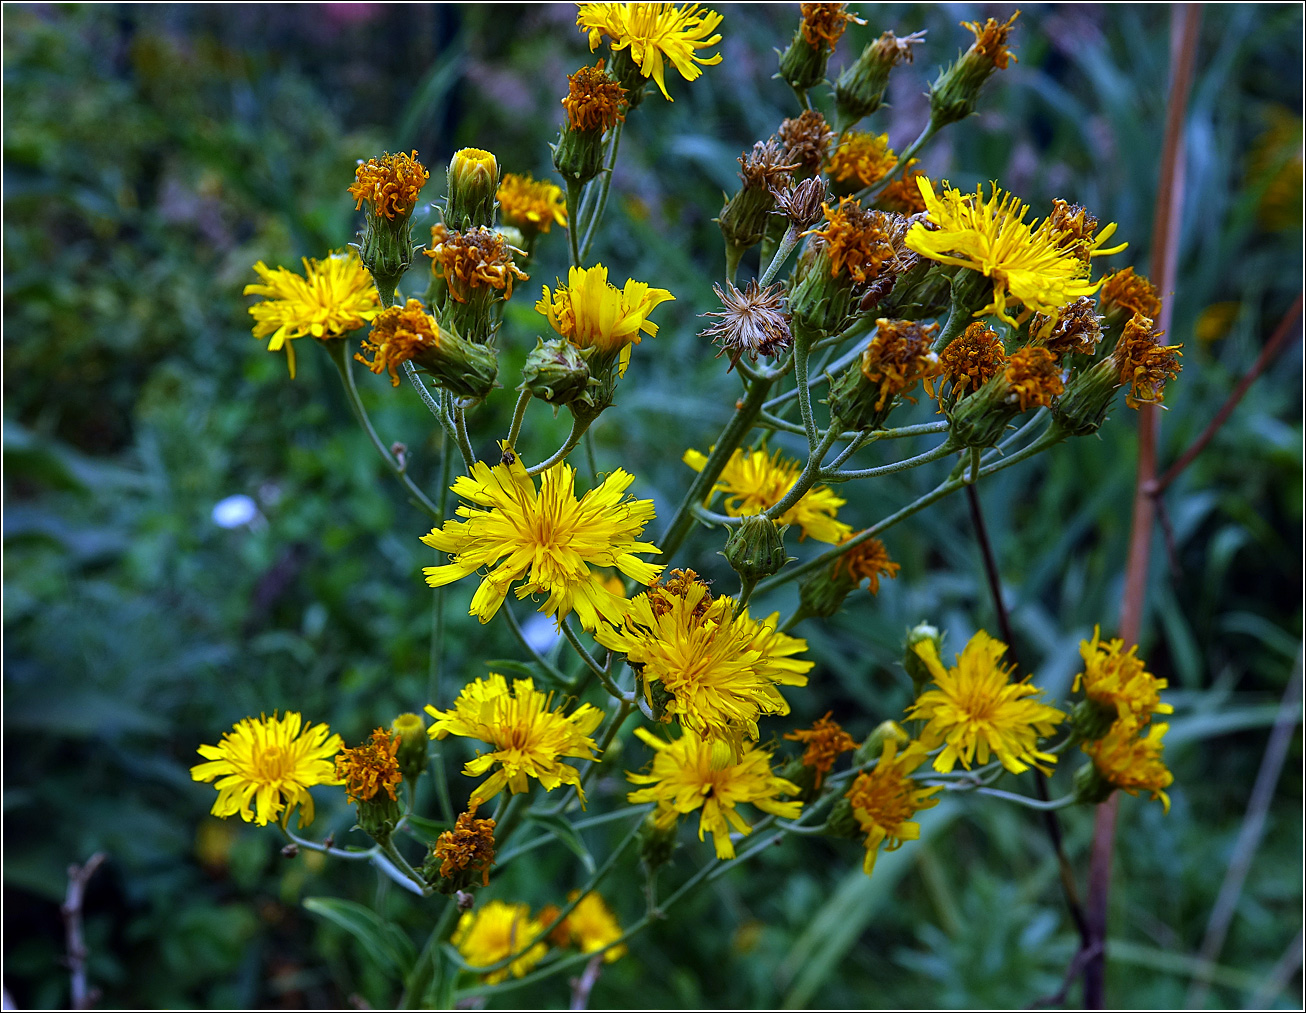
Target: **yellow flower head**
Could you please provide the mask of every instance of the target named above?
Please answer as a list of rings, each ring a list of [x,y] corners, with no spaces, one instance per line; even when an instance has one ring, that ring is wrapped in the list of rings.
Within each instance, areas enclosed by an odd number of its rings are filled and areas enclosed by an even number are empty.
[[[1159,317],[1162,307],[1157,287],[1146,277],[1135,273],[1131,266],[1104,277],[1101,288],[1100,302],[1104,312],[1109,312],[1114,308],[1120,308],[1127,315],[1139,314],[1153,320]]]
[[[937,197],[929,180],[921,176],[917,181],[930,219],[938,228],[931,232],[920,222],[911,227],[904,238],[907,248],[936,261],[978,271],[993,281],[993,301],[974,315],[995,314],[1014,327],[1018,324],[1007,309],[1008,298],[1016,298],[1030,310],[1054,316],[1064,306],[1080,296],[1093,294],[1099,286],[1088,281],[1088,266],[1072,249],[1058,246],[1059,233],[1046,221],[1039,225],[1024,222],[1028,206],[994,185],[990,198],[984,200],[980,186],[970,195],[944,185],[942,195]]]
[[[265,296],[265,301],[250,307],[249,312],[256,322],[252,334],[257,338],[271,336],[268,351],[286,350],[291,378],[295,376],[295,355],[291,340],[309,335],[320,340],[336,339],[372,320],[380,311],[379,295],[371,278],[355,252],[332,254],[323,260],[303,259],[304,275],[299,275],[283,267],[270,269],[261,261],[253,265],[262,282],[246,285],[242,294]]]
[[[864,540],[838,557],[831,566],[831,577],[838,581],[842,576],[858,587],[863,579],[868,580],[867,592],[877,596],[881,577],[896,579],[901,565],[892,561],[882,540],[873,537]]]
[[[1007,364],[1005,349],[996,332],[977,320],[969,325],[963,334],[952,340],[940,354],[939,397],[943,398],[943,383],[950,383],[950,391],[956,399],[978,389]]]
[[[450,939],[468,964],[474,967],[488,966],[510,956],[518,955],[507,967],[484,975],[484,982],[494,985],[507,979],[509,975],[521,978],[546,956],[549,948],[544,941],[532,942],[540,937],[545,925],[531,915],[529,905],[523,903],[513,904],[498,900],[491,900],[483,906],[463,913]]]
[[[781,500],[798,479],[801,468],[799,462],[783,459],[779,450],[769,456],[763,448],[745,452],[742,448],[735,450],[709,495],[725,491],[725,512],[733,518],[761,513]],[[846,503],[825,485],[812,487],[799,501],[776,520],[779,525],[797,525],[801,529],[800,540],[810,536],[817,541],[834,544],[851,535],[852,527],[837,520],[838,508]],[[683,456],[684,463],[700,472],[707,462],[707,456],[690,448]]]
[[[567,112],[570,129],[581,131],[606,131],[625,118],[623,109],[626,99],[625,89],[604,71],[604,60],[600,59],[595,67],[582,67],[574,74],[568,76],[569,94],[561,100]]]
[[[346,748],[335,759],[335,772],[337,780],[346,784],[347,798],[350,803],[370,800],[383,790],[391,800],[396,800],[395,787],[402,779],[396,755],[401,741],[398,735],[392,738],[390,732],[382,728],[373,730],[370,741],[354,748]]]
[[[1010,682],[1010,668],[1003,668],[998,662],[1008,647],[981,630],[968,642],[953,669],[943,668],[933,639],[914,644],[914,650],[927,667],[937,688],[921,694],[908,711],[908,718],[928,721],[919,738],[927,750],[946,745],[933,764],[936,771],[950,772],[958,759],[969,770],[978,753],[978,764],[988,763],[991,752],[1012,773],[1022,773],[1031,765],[1047,773],[1057,757],[1037,749],[1039,736],[1048,736],[1065,718],[1064,713],[1039,701],[1043,692],[1025,681]]]
[[[900,396],[915,403],[909,394],[919,380],[928,384],[940,369],[940,357],[931,350],[939,327],[938,323],[925,325],[914,321],[879,318],[876,333],[861,356],[861,372],[869,382],[880,387],[875,410],[882,411],[894,396]]]
[[[511,692],[503,676],[492,672],[486,679],[478,679],[466,685],[450,710],[440,711],[428,704],[425,709],[436,721],[427,731],[433,739],[442,739],[450,734],[477,739],[495,746],[494,750],[466,763],[462,772],[469,777],[481,776],[497,763],[501,767],[472,793],[471,802],[482,803],[507,787],[513,795],[529,790],[529,777],[537,778],[548,792],[562,784],[574,784],[583,803],[584,795],[576,768],[558,761],[560,756],[593,759],[594,740],[590,736],[603,719],[603,711],[584,703],[570,715],[564,715],[562,706],[550,711],[552,696],[536,690],[532,678],[514,680]]]
[[[889,146],[888,133],[877,135],[867,132],[856,132],[850,131],[842,136],[826,167],[826,172],[833,182],[840,183],[851,180],[855,181],[854,189],[873,185],[887,175],[897,165],[897,156]]]
[[[857,200],[851,197],[843,197],[833,212],[828,205],[823,205],[826,223],[820,230],[815,229],[803,234],[818,237],[830,264],[832,278],[844,273],[856,283],[863,283],[879,278],[881,266],[895,257],[894,243],[895,223],[886,213],[863,208]]]
[[[517,228],[525,233],[548,233],[554,223],[565,228],[568,224],[564,194],[559,187],[549,181],[537,181],[529,174],[518,174],[508,173],[502,177],[496,195],[504,224]]]
[[[640,672],[649,706],[656,700],[684,727],[698,733],[740,741],[744,730],[754,740],[758,737],[757,718],[764,714],[787,714],[790,708],[777,687],[784,685],[804,686],[813,663],[791,657],[806,650],[806,641],[780,633],[778,612],[761,622],[754,620],[727,595],[713,599],[709,588],[691,572],[673,571],[671,580],[633,598],[623,624],[617,630],[602,626],[595,635],[602,645],[626,655],[628,662]]]
[[[912,818],[916,812],[936,806],[939,800],[931,796],[942,790],[942,786],[923,788],[910,775],[927,759],[927,749],[915,741],[899,754],[897,740],[889,735],[885,740],[882,755],[873,769],[859,774],[846,794],[859,827],[867,834],[865,842],[866,852],[863,869],[867,876],[873,873],[881,844],[887,843],[885,851],[897,850],[905,840],[919,840],[920,826]]]
[[[1008,399],[1019,403],[1021,413],[1032,407],[1050,407],[1053,398],[1064,392],[1064,386],[1055,356],[1047,348],[1036,346],[1027,346],[1014,352],[1007,361],[1005,375],[1009,390]]]
[[[355,359],[367,366],[375,375],[387,370],[395,387],[399,384],[397,369],[405,361],[421,358],[423,353],[439,348],[441,337],[440,328],[434,317],[425,311],[420,301],[410,298],[404,307],[395,305],[378,312],[368,336],[361,343],[361,352],[355,354]],[[372,361],[367,360],[363,353],[371,353]]]
[[[343,741],[324,724],[304,726],[299,712],[287,712],[283,718],[244,718],[216,746],[200,745],[197,752],[208,761],[191,767],[190,773],[194,781],[211,782],[220,777],[215,786],[219,793],[211,814],[224,818],[238,813],[243,820],[264,825],[300,806],[299,826],[309,825],[314,819],[314,804],[308,788],[318,784],[339,785],[332,760],[343,747]]]
[[[605,34],[609,37],[612,52],[626,49],[644,78],[652,78],[666,99],[671,100],[665,85],[665,61],[669,61],[685,80],[691,82],[701,75],[701,67],[721,63],[721,55],[700,56],[697,51],[719,43],[722,36],[713,33],[723,20],[721,15],[709,10],[700,11],[699,3],[679,8],[670,3],[634,3],[580,3],[576,22],[582,32],[587,32],[591,53],[595,50]]]
[[[1126,395],[1127,406],[1136,409],[1143,403],[1159,404],[1163,402],[1164,384],[1177,376],[1182,367],[1178,360],[1182,355],[1182,344],[1167,346],[1161,344],[1159,340],[1165,332],[1156,331],[1153,320],[1136,312],[1126,323],[1112,355],[1119,372],[1120,383],[1131,386]]]
[[[381,159],[371,159],[357,166],[355,183],[349,187],[350,194],[356,197],[356,210],[361,208],[365,200],[369,202],[373,214],[391,219],[409,215],[415,207],[419,192],[430,177],[414,150],[410,155],[385,153]]]
[[[1149,722],[1152,714],[1173,714],[1173,706],[1161,701],[1160,691],[1168,687],[1168,681],[1146,671],[1144,662],[1137,657],[1137,645],[1124,652],[1124,640],[1116,639],[1104,642],[1100,637],[1100,628],[1096,627],[1092,641],[1081,641],[1080,649],[1085,669],[1076,676],[1072,691],[1077,691],[1082,686],[1088,699],[1114,710],[1120,720],[1131,719],[1140,724]]]
[[[844,32],[849,22],[864,25],[865,21],[846,11],[847,3],[811,3],[805,2],[800,4],[801,22],[801,31],[805,41],[814,51],[825,47],[832,52]]]
[[[528,275],[515,266],[513,257],[514,247],[510,246],[502,234],[487,228],[475,227],[462,232],[452,232],[442,224],[435,224],[431,230],[432,238],[430,248],[424,251],[424,255],[432,258],[432,272],[447,282],[450,295],[458,302],[467,303],[475,296],[475,290],[492,288],[503,291],[503,300],[511,299],[514,278],[527,281]]]
[[[857,749],[857,743],[837,722],[830,720],[831,711],[817,720],[810,729],[798,729],[785,735],[784,739],[806,743],[806,748],[800,762],[816,772],[814,787],[819,789],[823,778],[832,768],[840,754]]]
[[[469,503],[456,510],[463,521],[450,520],[421,539],[428,546],[451,554],[449,564],[424,568],[428,585],[440,587],[485,568],[489,570],[472,600],[470,612],[486,624],[498,612],[513,582],[523,580],[515,592],[520,599],[540,592],[549,595],[540,610],[561,621],[574,610],[584,628],[593,631],[601,618],[616,624],[624,617],[627,601],[605,586],[604,577],[590,567],[614,567],[641,584],[651,583],[662,569],[636,556],[660,551],[654,544],[636,540],[654,515],[653,501],[622,498],[634,477],[620,468],[609,474],[600,485],[577,500],[574,489],[574,469],[561,461],[543,473],[539,490],[521,463],[505,444],[505,461],[492,469],[482,461],[474,464],[471,476],[459,476],[450,489]]]
[[[554,330],[578,348],[596,348],[602,356],[609,359],[619,353],[625,356],[629,345],[641,343],[643,333],[654,337],[659,327],[647,318],[658,305],[675,298],[669,291],[650,287],[647,283],[627,279],[624,289],[619,290],[609,283],[607,268],[600,264],[590,268],[569,268],[567,286],[559,284],[556,294],[544,285],[542,298],[536,304],[536,310],[545,315]]]
[[[482,886],[488,885],[489,869],[494,865],[495,849],[494,831],[497,823],[494,819],[479,819],[475,817],[477,802],[472,802],[466,811],[458,815],[454,828],[441,834],[432,849],[432,861],[440,861],[439,874],[442,878],[470,878],[471,874],[481,873]]]
[[[1140,790],[1149,792],[1153,800],[1160,798],[1167,813],[1170,807],[1170,798],[1164,790],[1173,783],[1173,775],[1166,767],[1161,758],[1164,746],[1161,740],[1169,729],[1165,723],[1148,723],[1146,737],[1141,737],[1142,728],[1135,719],[1127,718],[1114,723],[1107,735],[1101,740],[1082,743],[1081,748],[1092,760],[1098,774],[1108,783],[1136,797]]]
[[[752,830],[735,809],[739,803],[749,803],[761,810],[791,820],[801,814],[801,801],[781,801],[779,795],[799,795],[800,787],[772,773],[770,753],[749,742],[738,757],[728,742],[702,738],[687,728],[676,741],[666,742],[639,727],[635,734],[656,751],[650,774],[626,773],[630,782],[650,786],[628,793],[628,801],[634,804],[657,802],[655,821],[661,829],[670,829],[681,815],[701,809],[698,837],[702,841],[705,832],[712,833],[717,858],[734,859],[735,851],[729,835],[731,829],[746,835]]]
[[[617,918],[598,892],[592,891],[583,897],[554,933],[567,941],[562,945],[573,944],[583,953],[593,953],[603,949],[620,938],[623,933]],[[629,952],[625,944],[620,944],[605,950],[602,960],[606,963],[614,962]],[[569,901],[575,900],[580,891],[572,891],[568,896]]]

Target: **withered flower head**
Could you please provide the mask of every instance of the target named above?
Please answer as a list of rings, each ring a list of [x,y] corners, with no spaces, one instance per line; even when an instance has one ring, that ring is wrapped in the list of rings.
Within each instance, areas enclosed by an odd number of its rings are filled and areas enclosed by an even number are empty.
[[[418,159],[417,153],[414,149],[410,155],[384,153],[380,159],[372,158],[357,165],[355,183],[348,188],[350,194],[356,197],[356,210],[361,208],[365,200],[370,203],[373,214],[393,220],[396,216],[405,217],[413,211],[420,191],[429,179],[429,173]]]
[[[775,211],[786,216],[791,223],[805,229],[822,218],[824,206],[827,198],[825,181],[818,175],[793,185],[787,179],[781,187],[775,187],[771,190],[775,200]]]
[[[961,25],[971,31],[976,37],[966,55],[984,62],[998,69],[1007,69],[1010,60],[1015,62],[1016,58],[1006,47],[1007,40],[1020,12],[1016,11],[1005,23],[989,17],[982,26],[977,22],[962,22]]]
[[[450,884],[455,890],[465,888],[476,873],[480,873],[482,886],[488,885],[488,873],[495,859],[494,819],[475,819],[477,804],[473,801],[468,810],[457,817],[454,828],[441,834],[432,849],[430,864],[439,863],[438,874],[441,879],[454,882]]]
[[[824,204],[824,212],[827,222],[824,228],[805,233],[820,239],[831,266],[831,277],[844,272],[855,282],[864,283],[877,278],[884,263],[895,256],[894,240],[901,231],[898,220],[888,214],[864,208],[852,197],[843,197],[834,211]]]
[[[721,319],[700,334],[718,341],[722,350],[717,355],[729,354],[732,369],[744,353],[755,363],[759,355],[773,356],[790,347],[792,342],[788,317],[784,310],[783,289],[778,283],[761,290],[756,279],[752,279],[742,292],[727,280],[725,289],[714,283],[714,291],[723,305],[723,311],[711,311],[702,315]]]
[[[1137,313],[1154,321],[1161,313],[1161,302],[1157,288],[1147,277],[1135,273],[1132,267],[1127,267],[1106,277],[1100,290],[1099,297],[1103,310],[1108,313],[1118,307],[1131,315]]]
[[[816,774],[814,787],[819,788],[823,778],[832,768],[839,755],[857,749],[857,743],[837,722],[830,720],[832,712],[828,712],[825,716],[815,722],[810,729],[801,729],[785,734],[784,739],[806,743],[806,748],[801,761],[804,766],[812,768]]]
[[[1125,397],[1128,407],[1136,409],[1143,403],[1162,404],[1165,381],[1175,378],[1182,368],[1177,359],[1182,356],[1182,344],[1164,346],[1159,342],[1164,332],[1156,331],[1153,319],[1136,312],[1127,323],[1113,353],[1113,359],[1119,369],[1120,382],[1131,386]]]
[[[1048,349],[1059,361],[1068,354],[1094,354],[1102,338],[1101,317],[1097,314],[1095,301],[1087,296],[1081,296],[1074,302],[1063,308],[1055,319],[1043,314],[1036,314],[1031,318],[1029,332],[1033,339]]]
[[[335,759],[336,777],[345,783],[349,803],[368,801],[384,790],[390,800],[396,800],[395,785],[403,780],[395,757],[401,741],[384,728],[377,728],[372,732],[370,742],[354,748],[345,748]]]
[[[419,300],[409,299],[404,307],[392,306],[382,311],[375,319],[370,333],[361,343],[361,352],[355,354],[355,359],[367,366],[376,375],[388,370],[393,386],[399,386],[397,367],[404,362],[419,357],[425,352],[439,348],[441,339],[440,328],[432,316],[426,312]],[[371,352],[373,356],[371,362],[363,356],[363,352]]]
[[[745,188],[756,187],[771,189],[788,182],[788,174],[800,165],[788,157],[789,153],[788,148],[773,137],[764,142],[760,141],[755,143],[752,149],[741,154],[738,158],[741,168],[740,177]]]
[[[777,133],[779,140],[787,149],[786,161],[797,163],[804,178],[818,174],[823,164],[829,147],[835,135],[822,114],[817,110],[809,109],[796,118],[789,118],[783,121]]]
[[[926,33],[923,29],[900,38],[891,30],[887,30],[870,46],[878,62],[894,65],[903,62],[913,62],[914,58],[913,46],[924,42]]]
[[[901,395],[914,402],[907,394],[917,382],[930,379],[939,372],[939,358],[932,350],[933,340],[939,329],[938,323],[927,324],[905,320],[891,320],[882,318],[877,321],[877,331],[864,351],[861,360],[861,373],[870,383],[878,385],[879,395],[875,408],[882,411],[894,396]]]
[[[832,576],[844,575],[855,585],[859,585],[863,579],[868,580],[867,590],[872,595],[877,595],[881,577],[896,578],[901,565],[892,561],[882,540],[869,537],[836,559],[832,567]],[[857,537],[851,534],[849,538]]]
[[[448,281],[450,293],[457,302],[467,303],[474,289],[494,288],[504,292],[504,299],[510,298],[514,279],[527,280],[529,276],[516,267],[513,258],[514,248],[509,245],[502,235],[490,229],[477,227],[463,232],[450,231],[441,223],[432,226],[431,248],[424,251],[425,255],[432,258],[432,272]]]
[[[649,587],[646,593],[654,614],[660,617],[673,609],[672,599],[688,597],[690,590],[696,587],[704,589],[700,600],[696,605],[693,612],[693,619],[701,620],[713,603],[709,582],[703,581],[693,569],[674,569],[666,573]]]
[[[876,199],[877,206],[889,211],[893,211],[909,216],[925,212],[926,208],[917,178],[925,175],[923,171],[914,167],[919,163],[919,159],[912,158],[906,164],[902,175],[890,182],[881,190]]]
[[[1045,347],[1027,346],[1013,353],[1007,362],[1005,377],[1008,387],[1008,402],[1019,404],[1020,412],[1025,412],[1032,406],[1050,407],[1053,397],[1060,395],[1064,389],[1060,371],[1055,358]]]
[[[888,133],[877,135],[867,132],[850,131],[842,137],[830,157],[825,170],[834,183],[848,183],[844,189],[848,192],[875,184],[886,176],[897,164],[897,156],[889,146]]]
[[[600,59],[595,67],[583,67],[568,77],[569,93],[561,101],[567,112],[572,130],[588,131],[592,130],[605,131],[613,127],[618,121],[624,120],[625,89],[604,72],[604,60]]]
[[[951,383],[950,390],[954,400],[978,389],[1007,364],[1004,347],[997,334],[982,322],[976,321],[968,326],[963,334],[952,340],[940,354],[939,398],[943,397],[943,383]]]
[[[1053,210],[1048,219],[1049,225],[1053,231],[1060,234],[1055,244],[1061,249],[1073,249],[1077,257],[1088,262],[1091,249],[1091,240],[1098,227],[1098,219],[1080,205],[1071,205],[1063,199],[1055,198],[1053,202]]]
[[[865,21],[846,11],[847,3],[805,3],[800,4],[802,21],[801,26],[802,35],[809,46],[814,49],[820,49],[823,45],[832,51],[844,32],[849,21],[863,26]]]

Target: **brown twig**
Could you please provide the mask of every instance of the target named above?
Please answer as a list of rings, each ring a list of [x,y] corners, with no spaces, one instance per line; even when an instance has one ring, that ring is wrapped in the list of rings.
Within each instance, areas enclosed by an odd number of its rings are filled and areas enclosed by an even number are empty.
[[[1303,309],[1303,295],[1299,294],[1278,325],[1253,365],[1242,378],[1205,429],[1186,451],[1158,478],[1149,483],[1145,491],[1154,498],[1160,496],[1175,480],[1179,475],[1204,449],[1237,406],[1250,387],[1285,347],[1295,333],[1295,326]]]
[[[1201,16],[1200,5],[1191,3],[1173,8],[1171,31],[1171,74],[1156,210],[1152,233],[1152,271],[1165,297],[1158,323],[1162,331],[1170,329],[1178,251],[1177,235],[1184,191],[1184,132],[1188,97],[1194,73]],[[1146,492],[1156,473],[1156,447],[1159,424],[1158,408],[1146,404],[1139,411],[1139,451],[1131,533],[1119,630],[1126,643],[1137,643],[1142,622],[1156,500]],[[1105,1008],[1105,947],[1112,847],[1119,798],[1117,793],[1097,807],[1089,871],[1087,917],[1092,944],[1101,948],[1084,966],[1084,1005],[1091,1010]]]
[[[99,994],[88,986],[86,967],[88,951],[84,941],[82,915],[85,892],[90,879],[107,858],[107,853],[97,851],[83,866],[71,865],[67,869],[68,883],[65,900],[61,910],[65,925],[67,953],[67,960],[70,970],[71,1008],[78,1010],[89,1009]]]

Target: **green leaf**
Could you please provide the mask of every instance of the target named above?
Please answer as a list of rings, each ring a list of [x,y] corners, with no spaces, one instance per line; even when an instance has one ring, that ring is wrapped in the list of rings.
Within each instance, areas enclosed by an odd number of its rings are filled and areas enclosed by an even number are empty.
[[[304,899],[303,905],[306,909],[327,919],[357,939],[372,958],[384,968],[402,977],[410,971],[417,958],[416,948],[410,939],[396,926],[386,922],[371,909],[355,902],[337,898],[314,897]]]
[[[442,833],[450,829],[450,825],[445,822],[431,819],[410,813],[407,818],[407,824],[433,839],[437,837]]]
[[[523,677],[532,678],[538,678],[541,673],[537,667],[531,664],[517,660],[509,659],[491,659],[484,663],[489,670],[501,674],[513,674]]]
[[[596,867],[593,859],[578,833],[567,820],[556,814],[532,814],[526,818],[547,830],[580,858],[587,872],[592,874]]]

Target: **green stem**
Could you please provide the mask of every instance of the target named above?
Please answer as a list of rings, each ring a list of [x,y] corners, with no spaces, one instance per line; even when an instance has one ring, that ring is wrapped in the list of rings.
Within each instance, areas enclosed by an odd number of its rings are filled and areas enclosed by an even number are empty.
[[[571,827],[577,831],[628,817],[637,812],[642,814],[652,810],[652,804],[641,807],[627,807],[575,822]],[[546,833],[500,854],[496,859],[496,869],[502,868],[520,855],[526,853],[557,839],[553,833]]]
[[[886,465],[868,469],[841,471],[832,470],[823,471],[820,476],[822,480],[836,483],[871,478],[903,471],[949,456],[957,450],[950,438],[940,445],[919,455]]]
[[[337,847],[320,844],[300,837],[292,832],[284,822],[278,822],[278,827],[289,841],[300,848],[346,859],[354,859],[363,860],[370,859],[378,853],[380,849],[375,845],[360,851],[344,851]]]
[[[568,681],[564,674],[555,666],[545,659],[528,641],[510,605],[506,604],[500,609],[512,632],[520,644],[528,653],[533,661],[543,669],[552,679],[565,686]]]
[[[574,418],[571,430],[566,440],[555,453],[545,460],[527,469],[527,474],[531,476],[537,475],[565,459],[575,448],[579,443],[582,437],[593,421]]]
[[[518,440],[526,412],[532,397],[530,391],[522,391],[515,406],[514,413],[506,441],[510,448],[515,448]]]
[[[832,429],[823,436],[808,460],[801,474],[779,502],[773,505],[765,512],[765,516],[774,520],[780,517],[797,504],[821,476],[821,464],[825,455],[838,437],[838,432]]]
[[[629,696],[621,691],[612,680],[607,670],[597,662],[587,649],[583,646],[568,619],[564,619],[560,625],[561,630],[566,638],[583,662],[595,675],[606,691],[616,699],[624,701],[629,700],[633,701],[633,695]]]
[[[568,222],[567,228],[570,251],[571,265],[578,268],[581,264],[581,258],[578,234],[580,230],[579,214],[580,194],[582,185],[574,179],[568,177],[566,185],[566,195],[565,199]]]
[[[727,526],[737,526],[743,524],[743,517],[734,517],[714,512],[699,504],[691,504],[691,510],[695,518],[712,525]]]
[[[454,408],[454,416],[456,433],[459,447],[469,473],[476,458],[470,442],[466,421],[465,411],[461,408]]]
[[[423,877],[411,866],[398,850],[390,838],[378,842],[383,855],[407,878],[420,887],[424,894],[430,892],[430,888]]]
[[[440,687],[442,670],[446,589],[443,585],[433,591],[431,642],[428,661],[428,703],[440,707]],[[452,472],[451,441],[442,433],[441,445],[442,449],[441,473],[436,520],[437,526],[442,524],[447,512],[447,503]],[[435,564],[439,564],[441,553],[435,552]]]
[[[446,394],[443,399],[447,403],[443,407],[437,401],[421,379],[420,375],[410,361],[404,361],[403,367],[408,378],[426,407],[441,425],[450,441],[460,447],[466,468],[469,473],[474,460],[467,450],[463,448],[448,405],[449,399]]]
[[[373,426],[356,388],[347,356],[346,342],[342,339],[323,342],[340,375],[350,407],[352,412],[389,469],[398,477],[418,505],[430,515],[439,519],[436,507],[407,474],[406,467],[399,464],[380,439]]]
[[[1035,810],[1050,811],[1065,808],[1077,802],[1076,796],[1072,794],[1057,799],[1044,802],[1037,799],[1015,793],[987,787],[977,787],[973,789],[976,793],[1005,799]]]
[[[794,344],[795,388],[797,394],[801,418],[809,449],[809,454],[814,453],[817,443],[817,430],[811,404],[811,391],[808,373],[808,361],[810,350],[810,337],[802,329],[794,327]]]
[[[592,429],[586,429],[583,440],[587,464],[592,485],[597,487],[598,483],[598,475],[593,433]]]
[[[408,977],[400,1001],[399,1008],[407,1010],[424,1008],[439,961],[441,944],[451,935],[458,913],[456,900],[450,897],[429,936],[418,959]]]
[[[581,252],[582,259],[588,256],[594,237],[595,230],[605,211],[612,177],[625,121],[619,120],[613,129],[607,166],[604,171],[599,193],[597,206],[587,221]]]
[[[798,244],[801,234],[799,226],[791,223],[786,230],[772,259],[758,281],[759,288],[765,288],[778,272]]]

